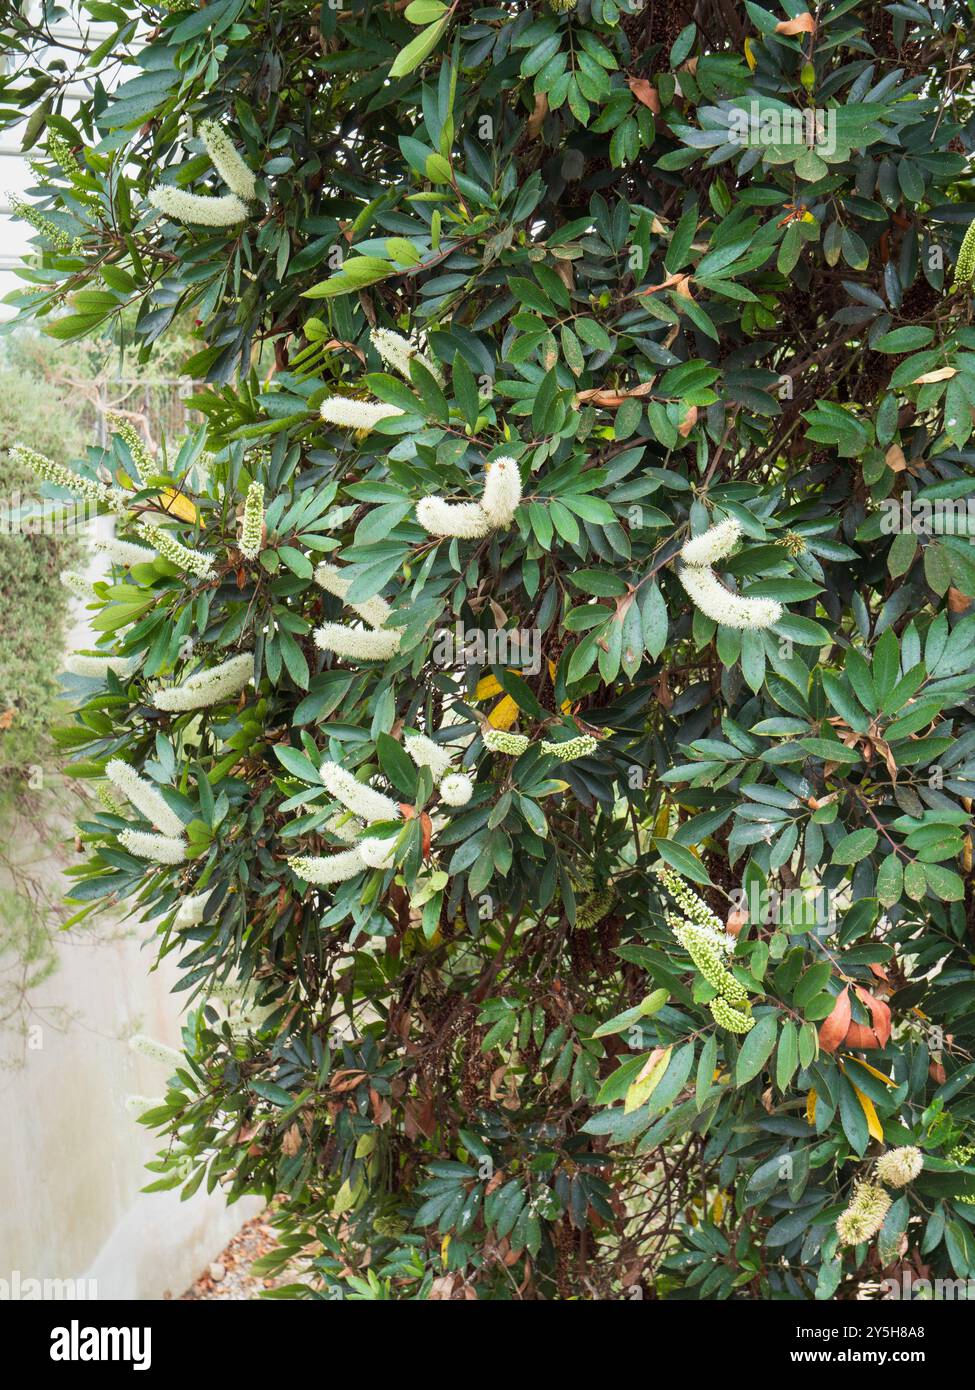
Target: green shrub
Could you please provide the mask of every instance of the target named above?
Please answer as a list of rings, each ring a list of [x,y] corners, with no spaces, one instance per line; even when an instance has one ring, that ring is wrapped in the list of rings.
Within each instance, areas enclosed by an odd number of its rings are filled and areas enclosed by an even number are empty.
[[[971,41],[960,5],[820,8],[707,5],[623,11],[614,0],[474,11],[416,0],[406,11],[227,1],[169,10],[115,97],[58,118],[33,75],[41,264],[19,302],[57,340],[87,335],[138,303],[137,336],[150,345],[182,308],[199,319],[200,425],[164,479],[119,435],[105,456],[120,489],[101,493],[131,544],[99,601],[104,669],[62,740],[77,775],[110,779],[129,803],[82,823],[88,854],[70,890],[80,918],[119,899],[160,920],[160,950],[178,955],[188,1004],[182,1058],[144,1121],[165,1135],[155,1185],[281,1194],[282,1260],[318,1239],[310,1295],[363,1298],[830,1297],[925,1263],[936,1277],[975,1277],[970,1136],[975,1028],[971,802],[975,781],[975,569],[968,537],[975,389],[971,286],[949,278],[975,207],[970,192]],[[255,344],[273,346],[275,373],[250,371]]]

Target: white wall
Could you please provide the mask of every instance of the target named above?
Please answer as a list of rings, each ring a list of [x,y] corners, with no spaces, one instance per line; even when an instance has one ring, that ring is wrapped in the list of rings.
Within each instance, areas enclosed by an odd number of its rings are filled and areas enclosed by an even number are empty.
[[[108,928],[82,927],[65,935],[59,944],[60,968],[31,998],[38,1009],[65,1009],[77,1016],[64,1032],[44,1021],[22,1066],[10,1065],[21,1053],[20,1039],[0,1028],[0,1133],[0,1281],[28,1280],[94,1278],[97,1298],[158,1299],[183,1293],[243,1223],[263,1207],[259,1199],[247,1199],[228,1208],[218,1190],[210,1197],[202,1189],[182,1203],[178,1191],[144,1194],[139,1189],[154,1177],[143,1170],[159,1141],[123,1109],[127,1094],[160,1095],[166,1080],[166,1066],[132,1054],[125,1039],[138,1030],[178,1047],[180,996],[170,993],[178,972],[169,960],[153,971],[152,927],[109,921]],[[0,831],[26,860],[36,856],[28,831],[3,824]],[[80,604],[72,645],[92,646]],[[44,871],[49,883],[64,886],[60,865],[48,859]],[[103,529],[112,525],[107,517],[93,524]],[[75,860],[69,843],[68,862]]]

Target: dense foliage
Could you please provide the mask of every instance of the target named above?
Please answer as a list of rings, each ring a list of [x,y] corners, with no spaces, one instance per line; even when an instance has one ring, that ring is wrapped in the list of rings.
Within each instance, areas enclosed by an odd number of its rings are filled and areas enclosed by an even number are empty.
[[[846,1297],[881,1276],[975,1277],[975,1166],[970,1166],[975,1027],[971,798],[975,784],[975,560],[969,542],[975,361],[971,287],[952,271],[973,215],[970,4],[685,4],[382,5],[230,0],[151,7],[83,0],[111,32],[82,64],[91,94],[70,122],[62,113],[68,77],[38,61],[44,31],[23,20],[0,98],[8,122],[30,107],[39,257],[15,301],[56,340],[107,330],[132,307],[145,352],[185,308],[198,320],[199,429],[159,472],[122,434],[79,467],[113,483],[120,535],[137,543],[92,601],[105,652],[128,660],[95,677],[63,742],[80,776],[126,761],[152,786],[81,826],[88,853],[71,890],[81,916],[115,902],[159,920],[160,950],[178,954],[188,1003],[184,1057],[144,1120],[165,1132],[158,1183],[282,1195],[283,1257],[308,1247],[322,1295],[374,1298]],[[474,787],[455,781],[414,735],[430,736]],[[386,797],[350,792],[342,768]]]

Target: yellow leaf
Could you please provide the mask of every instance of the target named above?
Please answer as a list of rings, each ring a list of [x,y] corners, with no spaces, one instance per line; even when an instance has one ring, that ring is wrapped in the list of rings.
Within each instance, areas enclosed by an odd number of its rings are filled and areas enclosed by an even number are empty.
[[[895,1088],[897,1083],[888,1076],[870,1064],[860,1058],[850,1054],[846,1054],[846,1059],[852,1061],[861,1066],[877,1079],[880,1080],[890,1087]]]
[[[716,1224],[720,1223],[724,1213],[725,1205],[725,1201],[724,1194],[719,1191],[714,1198],[711,1209],[711,1219]]]
[[[807,1095],[806,1110],[806,1120],[809,1125],[814,1126],[816,1118],[817,1096],[816,1090],[812,1088]]]
[[[860,1091],[852,1081],[850,1083],[853,1088],[867,1121],[868,1131],[871,1137],[881,1142],[884,1138],[884,1133],[873,1103],[870,1098]]]
[[[503,730],[510,729],[517,719],[519,712],[518,706],[511,696],[505,695],[491,711],[488,720],[492,727]]]
[[[629,1113],[637,1109],[646,1102],[662,1078],[669,1064],[672,1049],[669,1045],[667,1048],[656,1048],[650,1054],[645,1065],[627,1091],[624,1106],[624,1113]]]
[[[757,60],[755,56],[753,44],[751,38],[746,38],[744,42],[744,52],[747,64],[750,70],[754,71],[757,65]]]
[[[339,1189],[333,1202],[332,1211],[334,1215],[340,1215],[347,1211],[354,1206],[362,1186],[362,1180],[361,1175],[354,1189],[349,1179],[345,1180]]]
[[[451,1234],[449,1233],[444,1236],[441,1245],[440,1254],[442,1266],[446,1268],[450,1242],[451,1244]]]
[[[482,678],[478,683],[475,694],[475,698],[480,701],[502,693],[503,688],[497,679],[494,675],[489,675]]]
[[[171,489],[167,489],[155,499],[168,513],[180,519],[194,524],[199,518],[198,510],[192,502],[183,494]]]

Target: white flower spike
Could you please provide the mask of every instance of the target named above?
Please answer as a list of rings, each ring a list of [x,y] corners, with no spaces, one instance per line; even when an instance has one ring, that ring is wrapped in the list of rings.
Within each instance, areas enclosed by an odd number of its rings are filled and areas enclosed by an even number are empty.
[[[402,819],[398,804],[389,797],[357,779],[353,774],[335,762],[327,760],[320,767],[319,774],[322,782],[334,798],[338,800],[366,824]]]
[[[102,552],[114,563],[125,566],[143,563],[150,563],[157,558],[158,552],[154,549],[125,541],[115,537],[105,537],[95,540],[95,547]]]
[[[181,837],[184,833],[184,824],[177,814],[172,810],[158,791],[128,764],[120,759],[111,759],[105,767],[106,777],[149,822],[168,836]]]
[[[137,857],[168,865],[174,865],[185,860],[187,852],[187,842],[183,839],[133,830],[126,830],[119,833],[119,843],[132,854]]]
[[[380,402],[360,400],[338,394],[326,398],[320,405],[320,415],[324,422],[347,428],[369,432],[382,420],[402,415],[404,411],[398,407]]]
[[[681,558],[686,565],[698,567],[712,565],[716,561],[730,554],[741,535],[740,523],[734,518],[730,517],[711,527],[701,535],[687,542],[681,552]]]
[[[155,707],[168,712],[182,712],[207,707],[224,701],[236,695],[247,686],[253,677],[253,653],[242,653],[214,667],[197,671],[179,686],[157,691],[152,698]]]
[[[424,496],[416,505],[416,516],[420,525],[433,535],[466,539],[476,539],[488,535],[492,530],[509,528],[522,496],[520,473],[516,461],[508,457],[502,457],[488,463],[482,500],[477,503],[450,503],[438,495]]]
[[[185,225],[195,225],[217,227],[229,227],[237,225],[246,220],[248,213],[246,205],[235,193],[214,197],[195,194],[171,185],[159,185],[150,190],[148,197],[152,206],[169,218]]]
[[[716,623],[742,630],[769,628],[781,618],[783,610],[779,603],[771,599],[743,597],[732,592],[724,586],[710,568],[686,565],[679,568],[678,573],[681,583],[696,606]]]
[[[296,875],[311,884],[318,886],[326,886],[332,883],[349,880],[365,870],[366,865],[359,848],[355,847],[331,856],[321,857],[296,856],[288,859],[289,866]]]
[[[227,133],[216,121],[206,120],[200,123],[199,132],[213,165],[233,194],[246,203],[256,198],[256,181],[254,173],[243,160]]]
[[[319,648],[346,659],[364,661],[389,660],[399,652],[401,634],[394,630],[377,630],[355,629],[339,623],[327,623],[315,630],[314,639]]]

